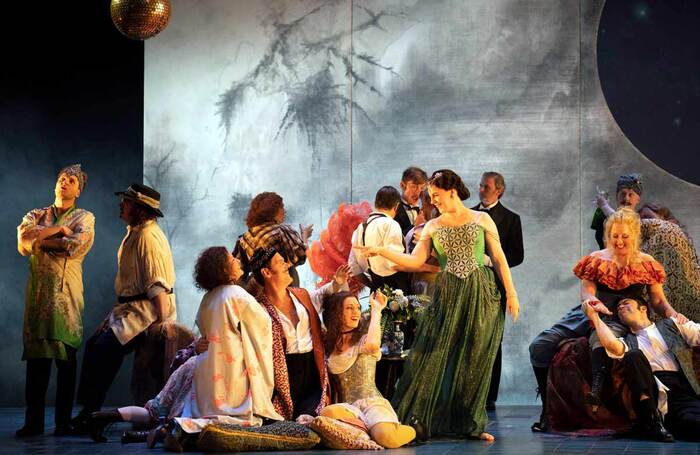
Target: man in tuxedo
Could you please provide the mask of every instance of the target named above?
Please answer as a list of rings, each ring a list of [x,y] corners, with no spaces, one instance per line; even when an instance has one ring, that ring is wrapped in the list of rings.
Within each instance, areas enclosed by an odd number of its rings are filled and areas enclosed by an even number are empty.
[[[426,172],[418,167],[410,167],[404,170],[400,184],[401,192],[401,200],[394,219],[399,223],[402,232],[404,236],[417,224],[416,221],[420,212],[420,208],[418,204],[421,192],[425,188],[428,178]]]
[[[521,222],[519,215],[504,207],[500,201],[506,189],[504,178],[499,172],[485,172],[482,176],[479,187],[480,204],[471,209],[488,212],[495,223],[500,237],[500,242],[510,268],[515,267],[523,262],[524,255]],[[487,400],[487,410],[494,410],[497,399],[500,381],[502,358],[502,351],[500,345],[492,372],[491,383]],[[497,284],[501,293],[501,303],[505,308],[505,292],[502,285],[496,274]]]

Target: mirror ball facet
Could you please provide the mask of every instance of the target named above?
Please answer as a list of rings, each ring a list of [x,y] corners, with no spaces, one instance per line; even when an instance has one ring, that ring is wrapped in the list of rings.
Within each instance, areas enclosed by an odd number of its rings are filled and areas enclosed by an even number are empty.
[[[111,0],[110,9],[111,17],[114,24],[121,33],[131,39],[138,40],[144,40],[156,35],[166,27],[169,21],[171,12],[170,0]]]

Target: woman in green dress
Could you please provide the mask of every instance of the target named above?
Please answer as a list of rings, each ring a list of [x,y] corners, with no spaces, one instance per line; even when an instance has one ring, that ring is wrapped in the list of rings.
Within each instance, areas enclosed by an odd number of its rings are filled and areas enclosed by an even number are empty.
[[[432,304],[426,312],[417,330],[416,339],[394,397],[393,403],[401,421],[421,422],[428,436],[439,434],[454,434],[464,437],[493,441],[495,437],[484,431],[487,423],[486,402],[492,368],[502,336],[504,319],[494,275],[495,269],[506,289],[506,309],[516,321],[519,311],[519,303],[494,222],[487,213],[475,211],[465,207],[462,201],[469,197],[469,192],[459,176],[451,170],[441,170],[434,172],[429,182],[431,201],[442,214],[426,224],[417,245],[411,255],[397,253],[378,247],[362,247],[364,254],[382,256],[406,268],[417,268],[429,258],[433,248],[436,252],[442,269],[437,279]],[[494,269],[484,266],[485,252],[490,256]]]
[[[21,255],[29,257],[30,273],[26,291],[23,338],[24,346],[22,359],[27,361],[25,395],[27,407],[24,427],[16,432],[17,437],[27,437],[42,434],[44,430],[44,401],[49,382],[52,364],[55,360],[57,371],[56,410],[55,417],[56,427],[54,434],[59,436],[68,435],[75,387],[76,365],[76,352],[81,343],[83,331],[82,322],[83,304],[82,262],[93,244],[95,219],[91,212],[76,207],[76,201],[87,183],[87,175],[78,163],[62,169],[59,173],[54,190],[55,202],[49,207],[35,209],[26,214],[17,229],[18,250]]]

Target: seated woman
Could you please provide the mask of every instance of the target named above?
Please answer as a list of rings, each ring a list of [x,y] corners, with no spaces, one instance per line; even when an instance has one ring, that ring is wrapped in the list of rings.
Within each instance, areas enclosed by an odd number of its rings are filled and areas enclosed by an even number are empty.
[[[640,251],[640,218],[633,210],[622,208],[611,214],[605,222],[605,249],[594,252],[582,258],[574,268],[574,274],[581,279],[581,301],[590,305],[602,314],[610,316],[605,322],[617,336],[624,336],[628,329],[617,320],[616,304],[623,297],[639,299],[648,294],[653,309],[663,317],[674,317],[683,322],[688,320],[675,311],[667,301],[662,286],[666,277],[663,267],[651,256]],[[567,339],[590,335],[592,382],[587,401],[595,410],[601,404],[600,394],[610,369],[611,362],[595,333],[591,331],[589,321],[579,304],[552,327],[540,333],[530,345],[531,361],[543,402],[543,411],[540,421],[531,426],[533,431],[546,431],[546,396],[548,368],[562,341]]]
[[[325,344],[326,348],[328,368],[342,403],[326,406],[319,415],[339,419],[360,419],[369,430],[371,438],[380,445],[386,448],[398,448],[412,441],[416,435],[415,431],[411,426],[401,425],[396,414],[391,405],[381,394],[375,384],[376,363],[381,357],[380,347],[381,339],[381,310],[387,306],[387,297],[380,292],[370,296],[371,315],[368,325],[366,319],[362,321],[359,301],[349,292],[341,292],[327,297],[324,302],[324,317],[327,329]]]
[[[270,319],[266,311],[251,295],[235,284],[242,275],[240,263],[223,247],[212,247],[203,251],[196,262],[194,276],[196,286],[206,292],[201,302],[196,319],[197,326],[209,343],[208,350],[188,360],[171,375],[162,391],[143,407],[130,406],[92,414],[90,435],[95,442],[104,442],[103,430],[109,423],[121,421],[155,423],[161,418],[176,419],[187,433],[197,432],[213,418],[245,426],[262,425],[262,418],[284,420],[275,410],[271,401],[274,385],[272,358],[272,332]],[[153,436],[149,441],[149,446],[154,444]],[[154,432],[154,436],[163,432]]]

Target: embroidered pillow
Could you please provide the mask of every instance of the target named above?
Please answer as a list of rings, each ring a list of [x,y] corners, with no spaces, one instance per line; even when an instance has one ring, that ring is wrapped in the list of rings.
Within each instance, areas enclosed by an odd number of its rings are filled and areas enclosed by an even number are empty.
[[[292,421],[281,421],[259,427],[244,427],[221,423],[212,423],[203,429],[197,441],[197,449],[206,452],[233,452],[256,451],[295,450],[307,450],[313,448],[320,442],[320,438],[315,432],[303,425]]]
[[[319,434],[323,445],[329,448],[342,450],[346,449],[357,450],[381,450],[384,448],[371,440],[367,432],[347,423],[334,419],[322,416],[318,416],[309,425],[315,432]]]

